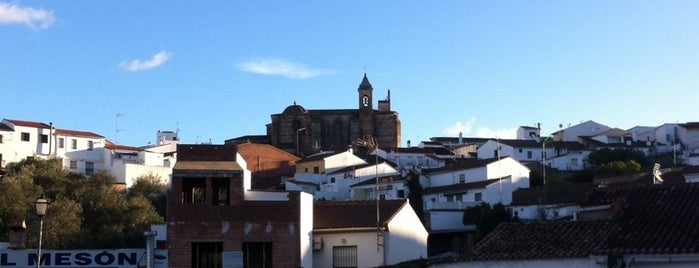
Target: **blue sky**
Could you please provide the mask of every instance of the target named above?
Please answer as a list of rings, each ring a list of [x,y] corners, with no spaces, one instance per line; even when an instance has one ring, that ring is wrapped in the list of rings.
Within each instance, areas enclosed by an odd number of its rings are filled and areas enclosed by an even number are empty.
[[[510,138],[518,126],[541,123],[544,134],[589,120],[624,129],[698,120],[696,111],[699,83],[699,1],[195,1],[16,1],[0,2],[0,117],[53,123],[60,128],[95,132],[113,141],[117,131],[117,143],[139,147],[155,140],[157,130],[178,130],[184,143],[211,141],[215,143],[243,135],[264,134],[271,115],[296,102],[308,109],[347,109],[357,107],[356,91],[365,71],[374,88],[374,106],[391,89],[392,109],[399,112],[402,123],[402,144],[426,140],[435,136],[470,136]]]

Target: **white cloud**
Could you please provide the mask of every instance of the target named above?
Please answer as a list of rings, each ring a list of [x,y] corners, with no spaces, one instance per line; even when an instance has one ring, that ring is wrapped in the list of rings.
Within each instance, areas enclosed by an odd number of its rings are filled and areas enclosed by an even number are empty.
[[[125,70],[133,72],[147,70],[152,69],[161,65],[168,61],[171,57],[169,53],[165,51],[161,51],[153,56],[152,58],[148,60],[142,61],[138,59],[130,62],[124,62],[126,61],[120,63],[120,67]]]
[[[0,3],[0,24],[23,24],[33,28],[47,29],[54,21],[53,11],[49,11],[42,9],[36,9],[29,7],[21,7],[16,4],[4,3]]]
[[[316,77],[327,73],[327,71],[319,69],[311,69],[303,65],[279,59],[263,59],[259,60],[252,60],[238,64],[238,67],[241,71],[255,74],[280,76],[293,79],[306,79]]]
[[[443,130],[444,134],[450,136],[458,136],[460,132],[465,137],[495,138],[508,139],[512,139],[516,138],[516,128],[492,129],[485,127],[476,127],[477,118],[472,116],[468,121],[464,123],[459,121],[448,127]]]

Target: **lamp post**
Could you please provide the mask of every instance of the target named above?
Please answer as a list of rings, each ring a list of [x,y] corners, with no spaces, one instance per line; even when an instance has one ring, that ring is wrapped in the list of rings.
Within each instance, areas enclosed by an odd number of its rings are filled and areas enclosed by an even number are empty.
[[[49,202],[42,196],[38,199],[36,200],[35,205],[36,213],[37,215],[40,219],[40,225],[38,245],[37,252],[37,260],[36,267],[38,268],[40,267],[41,259],[42,236],[43,234],[43,218],[46,214],[47,209]]]

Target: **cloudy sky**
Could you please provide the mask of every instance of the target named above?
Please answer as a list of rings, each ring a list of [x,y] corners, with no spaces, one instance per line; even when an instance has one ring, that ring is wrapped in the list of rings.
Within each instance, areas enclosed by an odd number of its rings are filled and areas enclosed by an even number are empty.
[[[140,146],[154,141],[157,130],[180,130],[180,138],[187,143],[207,142],[220,143],[227,139],[244,135],[264,134],[271,115],[296,102],[308,109],[347,109],[357,107],[356,90],[365,72],[373,85],[375,102],[391,91],[392,109],[400,113],[404,143],[426,140],[435,136],[456,136],[460,131],[466,136],[512,138],[517,127],[541,124],[544,134],[589,120],[624,129],[698,120],[696,99],[699,95],[699,1],[231,1],[171,2],[131,1],[0,1],[0,118],[54,123],[59,128],[95,132],[121,144]]]

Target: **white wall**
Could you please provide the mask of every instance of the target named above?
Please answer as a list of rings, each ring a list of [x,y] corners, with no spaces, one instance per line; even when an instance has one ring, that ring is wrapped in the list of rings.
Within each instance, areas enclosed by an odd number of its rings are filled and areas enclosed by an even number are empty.
[[[376,243],[377,236],[375,231],[369,231],[365,232],[335,233],[314,233],[313,237],[320,237],[323,241],[322,251],[313,251],[313,267],[333,267],[333,246],[357,246],[358,263],[358,267],[374,267],[381,266],[383,261],[384,256],[383,247],[378,252]]]
[[[391,265],[410,260],[423,258],[427,258],[427,243],[428,233],[408,202],[406,204],[393,218],[388,225],[388,232],[385,237],[386,259],[386,265]]]
[[[463,210],[432,210],[428,212],[429,216],[430,230],[434,231],[445,230],[463,230],[467,228],[467,226],[463,224]]]
[[[300,212],[299,223],[301,225],[297,227],[300,233],[300,245],[301,267],[317,267],[319,266],[314,266],[313,259],[313,253],[312,249],[313,245],[313,237],[312,233],[313,229],[313,196],[306,193],[300,193]],[[289,227],[291,232],[291,227]]]

